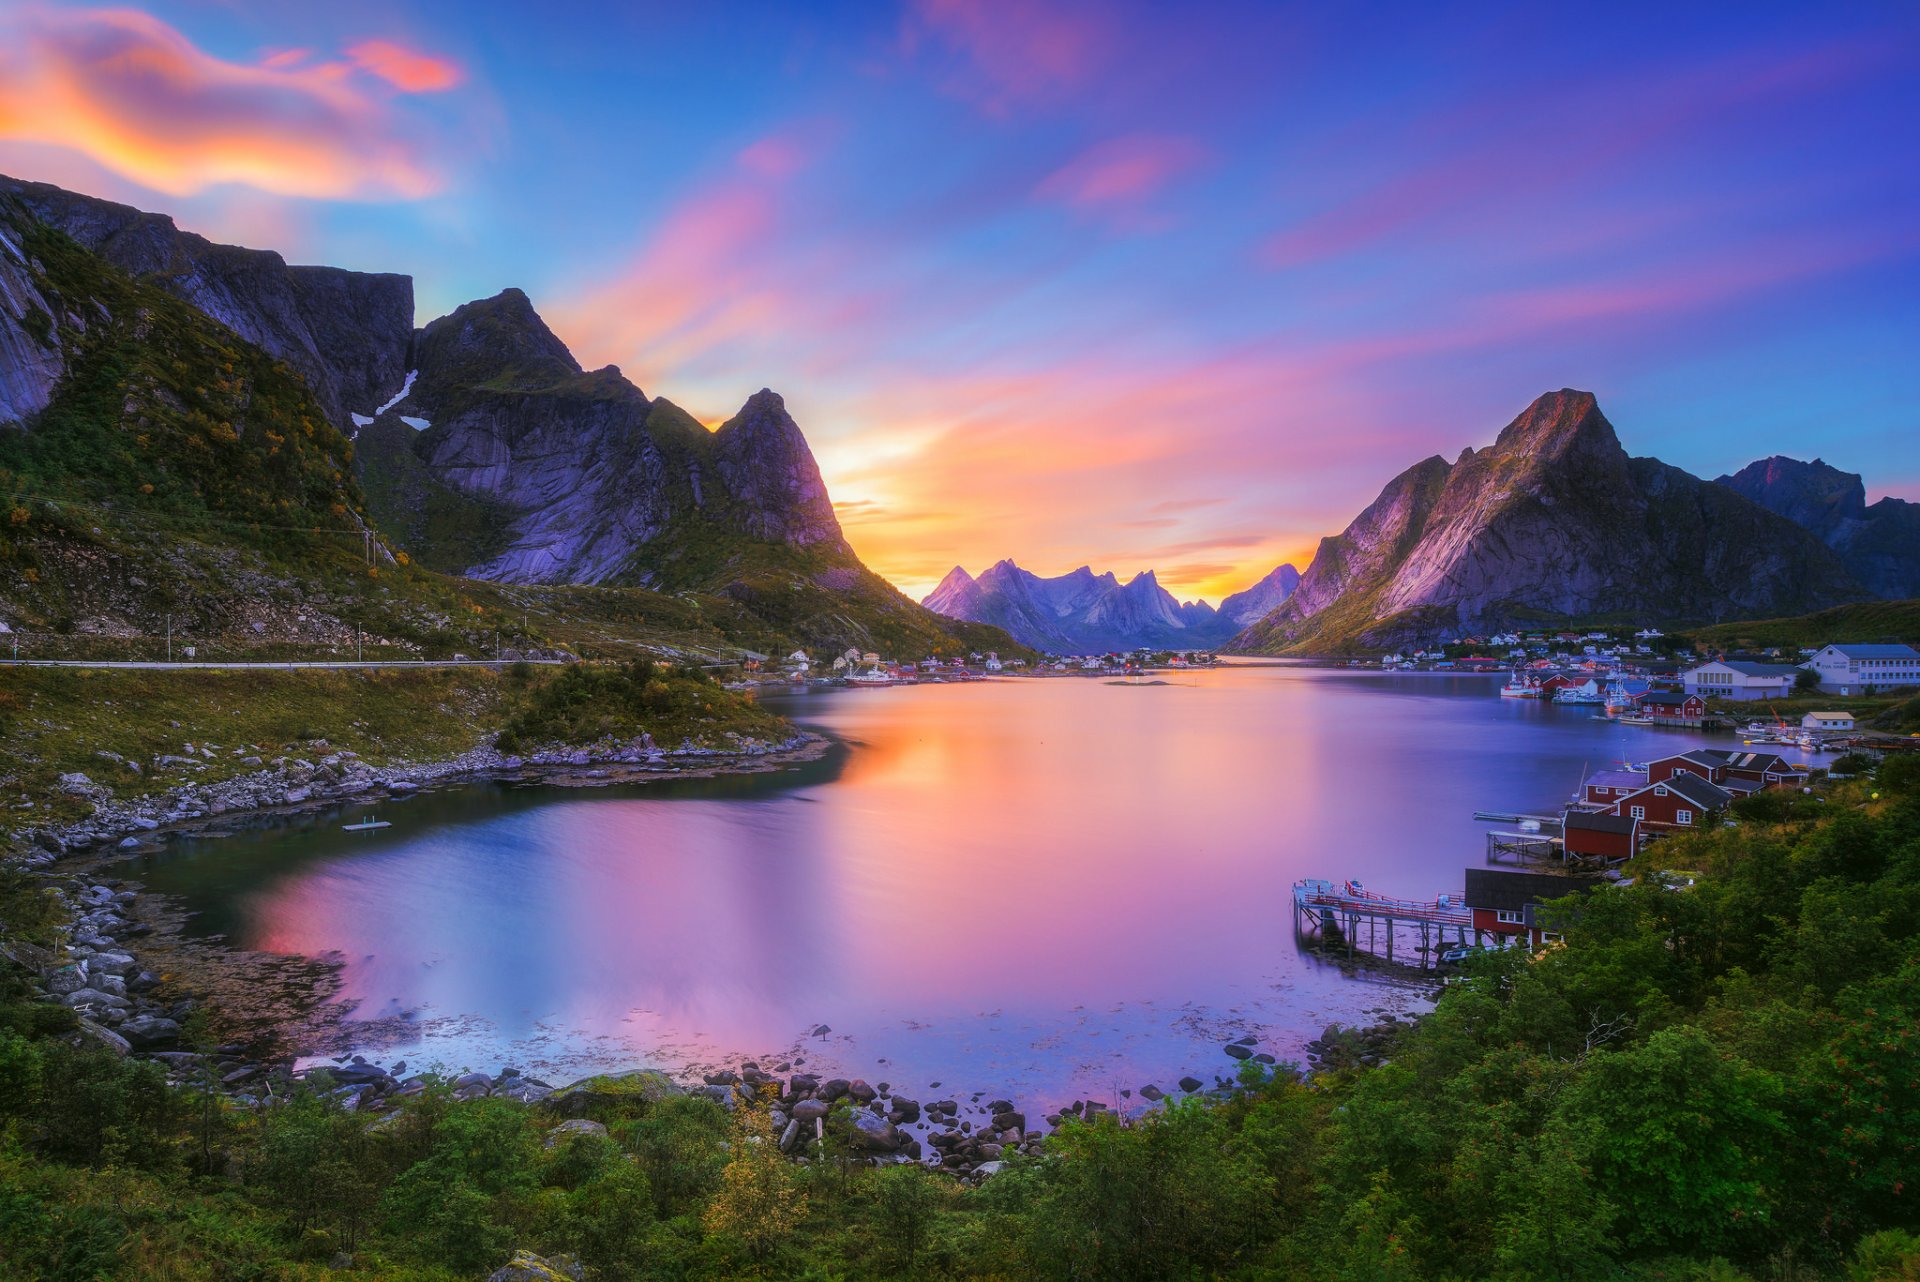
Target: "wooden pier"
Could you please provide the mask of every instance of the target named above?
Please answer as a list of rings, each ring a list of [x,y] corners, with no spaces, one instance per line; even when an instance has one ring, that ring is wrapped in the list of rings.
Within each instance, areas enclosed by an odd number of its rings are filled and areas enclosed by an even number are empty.
[[[1315,879],[1297,881],[1292,888],[1296,937],[1326,945],[1344,943],[1349,957],[1363,951],[1394,962],[1397,935],[1406,932],[1416,965],[1432,965],[1446,946],[1479,941],[1461,892],[1443,894],[1432,900],[1403,900],[1368,891],[1352,880],[1341,883]],[[1364,947],[1359,939],[1364,930],[1366,937]]]

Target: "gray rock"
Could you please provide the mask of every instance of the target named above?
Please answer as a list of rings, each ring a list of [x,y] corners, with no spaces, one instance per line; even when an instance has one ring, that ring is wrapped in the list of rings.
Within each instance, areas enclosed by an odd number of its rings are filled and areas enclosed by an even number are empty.
[[[883,1118],[866,1112],[860,1112],[853,1115],[851,1140],[856,1148],[871,1152],[888,1153],[896,1151],[901,1145],[901,1135],[897,1128]]]
[[[517,1251],[506,1265],[488,1275],[487,1282],[585,1282],[586,1271],[572,1256],[560,1255],[545,1257],[523,1249]]]
[[[576,1136],[592,1136],[607,1137],[608,1133],[606,1126],[600,1122],[588,1119],[569,1119],[558,1124],[549,1131],[545,1141],[545,1147],[550,1150],[566,1143]]]
[[[130,1042],[117,1032],[82,1016],[78,1021],[79,1031],[90,1040],[107,1049],[117,1056],[124,1057],[129,1054],[132,1048]]]
[[[127,1020],[119,1026],[118,1031],[135,1049],[146,1049],[176,1041],[180,1032],[180,1025],[172,1019],[150,1015],[142,1015]]]

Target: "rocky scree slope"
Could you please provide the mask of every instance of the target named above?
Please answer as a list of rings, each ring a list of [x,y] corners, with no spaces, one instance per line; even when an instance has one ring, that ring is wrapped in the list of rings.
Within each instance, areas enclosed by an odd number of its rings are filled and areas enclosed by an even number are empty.
[[[1863,478],[1816,459],[1809,463],[1777,455],[1751,464],[1734,474],[1719,477],[1715,482],[1796,523],[1834,549],[1850,572],[1870,591],[1883,599],[1920,599],[1920,504],[1889,497],[1867,505]]]
[[[1436,455],[1399,474],[1341,535],[1325,539],[1291,599],[1229,642],[1229,649],[1251,653],[1338,653],[1550,620],[1702,621],[1808,612],[1866,595],[1833,553],[1801,528],[1730,491],[1653,459],[1628,457],[1591,393],[1566,389],[1541,396],[1501,432],[1492,448],[1465,451],[1451,464]]]

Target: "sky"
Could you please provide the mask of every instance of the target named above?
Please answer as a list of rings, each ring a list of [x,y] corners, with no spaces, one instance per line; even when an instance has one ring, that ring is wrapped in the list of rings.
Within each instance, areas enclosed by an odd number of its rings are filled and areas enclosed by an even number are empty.
[[[715,424],[763,385],[779,390],[813,445],[850,541],[869,565],[919,597],[957,563],[976,572],[1009,555],[1034,572],[1153,569],[1175,594],[1217,599],[1289,559],[1301,567],[1406,465],[1485,444],[1537,394],[1569,385],[1594,391],[1627,447],[1711,477],[1770,454],[1816,457],[1865,475],[1870,498],[1920,495],[1920,7],[1913,4],[1070,4],[1052,0],[667,5],[205,0],[112,8],[0,0],[0,170],[174,214],[183,227],[305,261],[413,275],[420,322],[518,285],[586,366],[607,364]]]

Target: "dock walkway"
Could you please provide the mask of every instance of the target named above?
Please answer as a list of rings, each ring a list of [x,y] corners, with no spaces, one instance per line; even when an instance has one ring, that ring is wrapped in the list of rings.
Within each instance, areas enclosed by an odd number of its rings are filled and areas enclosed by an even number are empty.
[[[1385,959],[1394,960],[1397,935],[1403,930],[1419,937],[1415,952],[1421,962],[1434,962],[1443,944],[1454,942],[1465,945],[1473,928],[1473,917],[1460,892],[1443,893],[1430,900],[1400,899],[1370,891],[1354,881],[1336,882],[1318,879],[1295,881],[1292,892],[1297,936],[1323,943],[1344,942],[1350,956],[1361,949],[1359,938],[1364,928],[1367,939],[1365,951],[1378,953],[1384,935]]]

